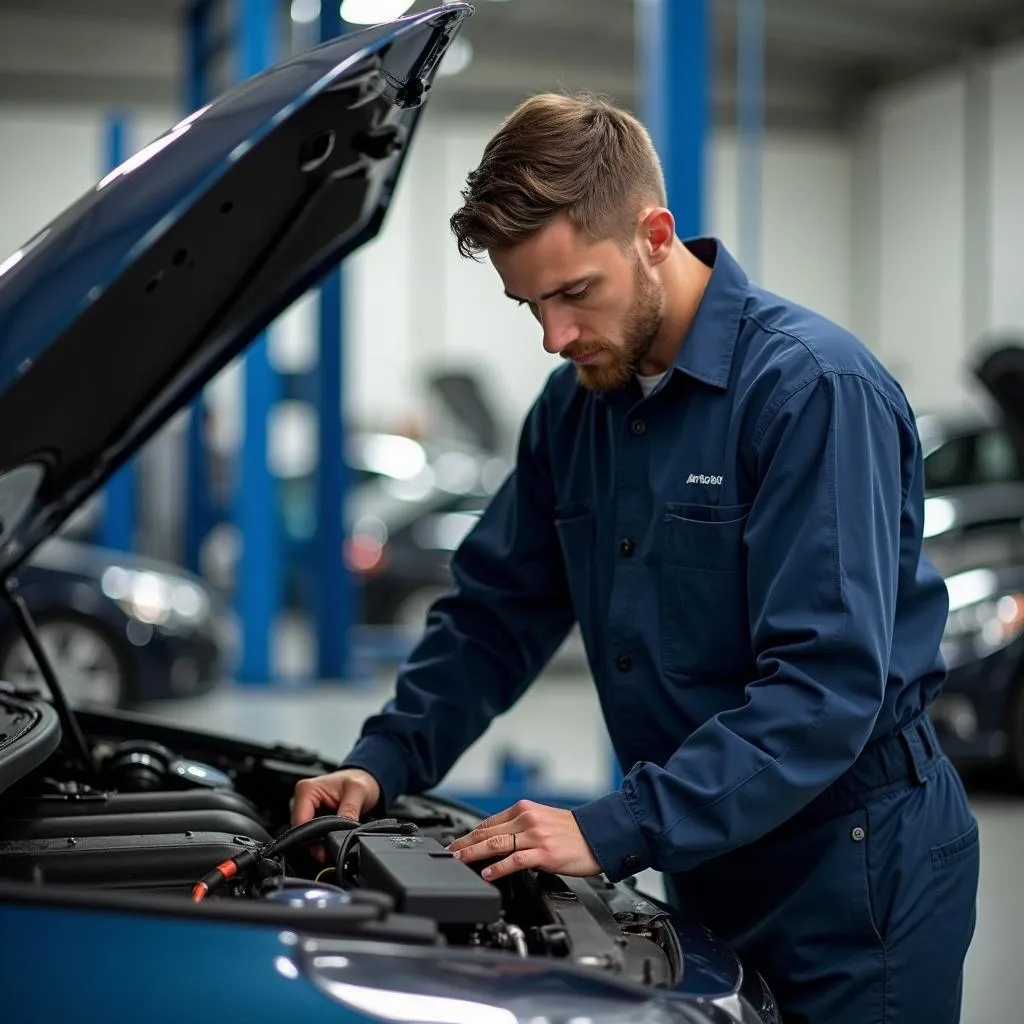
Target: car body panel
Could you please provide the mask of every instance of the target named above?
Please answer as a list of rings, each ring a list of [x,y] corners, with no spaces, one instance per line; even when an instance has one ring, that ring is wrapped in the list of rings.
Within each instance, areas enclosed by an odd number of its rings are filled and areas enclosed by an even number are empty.
[[[454,4],[331,41],[247,80],[178,124],[113,172],[0,266],[0,572],[10,568],[63,522],[135,451],[259,333],[344,257],[379,232],[436,67],[471,7]]]
[[[587,1019],[596,1024],[635,1020],[672,1024],[704,1024],[731,1019],[711,1004],[701,1016],[666,990],[656,992],[559,963],[526,963],[509,954],[429,949],[320,938],[271,927],[218,921],[202,922],[83,908],[72,909],[4,903],[5,935],[19,937],[17,942],[0,941],[8,976],[22,981],[13,1000],[5,1000],[5,1019],[13,1024],[32,1021],[78,1019],[87,1005],[90,1020],[145,1020],[151,1024],[174,1024],[201,1011],[203,1020],[221,1017],[253,1024],[299,1019],[310,1024],[362,1024],[367,1021],[427,1020],[473,1024],[518,1024],[526,1021]],[[61,967],[63,984],[50,983],[55,964]]]

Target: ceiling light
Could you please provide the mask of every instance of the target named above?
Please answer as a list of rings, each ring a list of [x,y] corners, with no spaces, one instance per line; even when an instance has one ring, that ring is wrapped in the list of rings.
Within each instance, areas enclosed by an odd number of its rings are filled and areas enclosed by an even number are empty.
[[[342,19],[351,24],[361,24],[370,25],[392,21],[402,16],[413,4],[414,0],[342,0],[340,14]]]
[[[460,36],[453,41],[442,60],[437,71],[438,77],[448,77],[456,75],[465,70],[471,62],[473,57],[473,49],[471,43],[465,38]]]
[[[307,24],[314,22],[319,18],[321,11],[321,4],[320,0],[292,0],[290,11],[291,20],[296,23]]]

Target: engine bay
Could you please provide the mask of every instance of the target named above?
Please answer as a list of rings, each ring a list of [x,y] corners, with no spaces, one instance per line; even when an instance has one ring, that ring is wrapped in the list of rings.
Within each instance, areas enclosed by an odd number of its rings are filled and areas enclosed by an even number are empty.
[[[79,711],[75,715],[90,762],[86,771],[79,751],[64,744],[0,792],[0,882],[5,898],[69,902],[141,913],[184,914],[275,924],[307,935],[503,951],[515,957],[555,958],[654,987],[675,987],[682,974],[682,955],[668,911],[627,884],[525,871],[493,883],[480,877],[484,863],[467,865],[454,858],[445,847],[480,822],[475,812],[432,795],[399,798],[383,815],[352,823],[328,814],[293,829],[288,819],[290,798],[297,780],[333,769],[309,751],[265,746],[175,728],[132,714]],[[12,716],[23,700],[10,694],[3,699]],[[24,700],[23,714],[30,718],[37,701]]]

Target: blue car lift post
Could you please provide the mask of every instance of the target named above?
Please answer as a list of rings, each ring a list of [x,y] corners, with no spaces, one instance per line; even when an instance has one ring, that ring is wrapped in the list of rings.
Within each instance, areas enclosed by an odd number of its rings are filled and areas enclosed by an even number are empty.
[[[705,221],[705,175],[707,142],[711,117],[712,51],[710,0],[636,0],[636,60],[643,119],[650,132],[662,162],[670,207],[676,219],[677,233],[683,238],[702,234]],[[509,754],[500,762],[498,787],[481,793],[438,790],[491,815],[524,798],[548,805],[572,808],[603,794],[561,792],[545,789],[539,767]],[[615,755],[611,756],[608,789],[618,789],[623,775]]]
[[[241,624],[242,652],[235,679],[241,684],[264,685],[273,682],[272,645],[282,594],[281,549],[277,489],[268,460],[269,421],[278,398],[279,382],[270,358],[267,334],[262,332],[243,355],[244,416],[240,470],[233,507],[242,543],[235,588],[235,603]],[[235,70],[238,81],[260,73],[273,63],[276,55],[278,5],[272,0],[234,0],[233,11],[237,33]]]
[[[320,680],[350,681],[353,675],[350,654],[357,593],[354,578],[343,555],[349,470],[344,441],[347,429],[344,414],[344,285],[342,269],[336,269],[321,283],[319,298],[319,355],[317,369],[318,454],[316,476],[316,545],[314,612],[317,642],[316,671]],[[321,43],[340,36],[344,30],[338,2],[322,0],[319,25]]]
[[[201,394],[192,402],[186,428],[184,463],[185,467],[184,538],[182,560],[188,570],[199,575],[201,570],[201,552],[203,543],[218,520],[211,498],[204,440],[206,421],[205,397]],[[215,0],[194,0],[186,10],[184,32],[186,78],[183,98],[186,116],[198,110],[212,99],[209,65],[227,41],[212,39],[210,29]]]
[[[242,653],[235,677],[242,683],[265,683],[271,680],[271,634],[280,596],[279,541],[275,527],[277,516],[275,494],[267,460],[267,428],[277,383],[268,359],[266,337],[261,335],[243,357],[245,421],[234,509],[216,511],[211,500],[204,437],[207,412],[202,394],[192,404],[186,433],[185,472],[186,491],[184,561],[188,569],[199,572],[201,544],[220,517],[231,517],[239,528],[242,548],[235,583],[236,605],[242,632]],[[211,63],[227,49],[233,58],[233,75],[238,81],[260,72],[273,60],[277,21],[273,0],[226,0],[229,26],[225,38],[214,38],[210,29],[222,7],[218,0],[193,0],[186,10],[184,27],[186,60],[185,106],[190,114],[213,99]]]
[[[293,552],[286,551],[279,516],[275,481],[267,461],[269,417],[282,389],[280,377],[270,362],[266,334],[257,339],[244,356],[244,428],[237,488],[232,509],[217,509],[211,499],[204,447],[205,408],[202,398],[196,400],[188,423],[186,465],[185,564],[198,573],[202,543],[214,525],[226,518],[238,525],[242,546],[236,585],[236,608],[242,628],[242,658],[235,677],[244,685],[274,682],[271,641],[283,591],[283,563]],[[356,618],[357,588],[343,558],[345,502],[349,471],[344,457],[343,372],[344,334],[344,278],[338,269],[327,276],[319,288],[319,358],[310,394],[318,411],[318,443],[313,608],[316,631],[315,675],[320,679],[347,680],[352,677],[352,628]],[[210,64],[228,47],[238,80],[256,74],[277,59],[278,10],[274,0],[194,0],[186,15],[187,86],[186,97],[190,113],[211,100]],[[322,3],[317,31],[321,42],[339,36],[345,30],[338,3]],[[212,38],[213,15],[227,2],[231,27],[226,38]]]
[[[114,474],[105,487],[103,499],[103,510],[99,533],[99,541],[104,547],[114,550],[130,552],[134,550],[136,541],[135,532],[137,516],[137,468],[134,457]],[[105,173],[118,167],[128,156],[126,137],[130,127],[127,116],[120,112],[112,112],[107,116],[105,125],[106,161]]]

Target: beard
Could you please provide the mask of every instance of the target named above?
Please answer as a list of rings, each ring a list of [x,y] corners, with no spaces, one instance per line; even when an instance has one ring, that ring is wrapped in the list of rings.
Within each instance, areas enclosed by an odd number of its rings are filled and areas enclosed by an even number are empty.
[[[661,326],[663,294],[658,284],[645,274],[638,257],[634,265],[634,299],[623,320],[618,343],[605,338],[571,344],[562,354],[566,359],[577,359],[601,352],[608,353],[599,365],[577,365],[577,379],[587,389],[597,391],[612,391],[625,386],[636,373],[639,362],[649,353]]]

